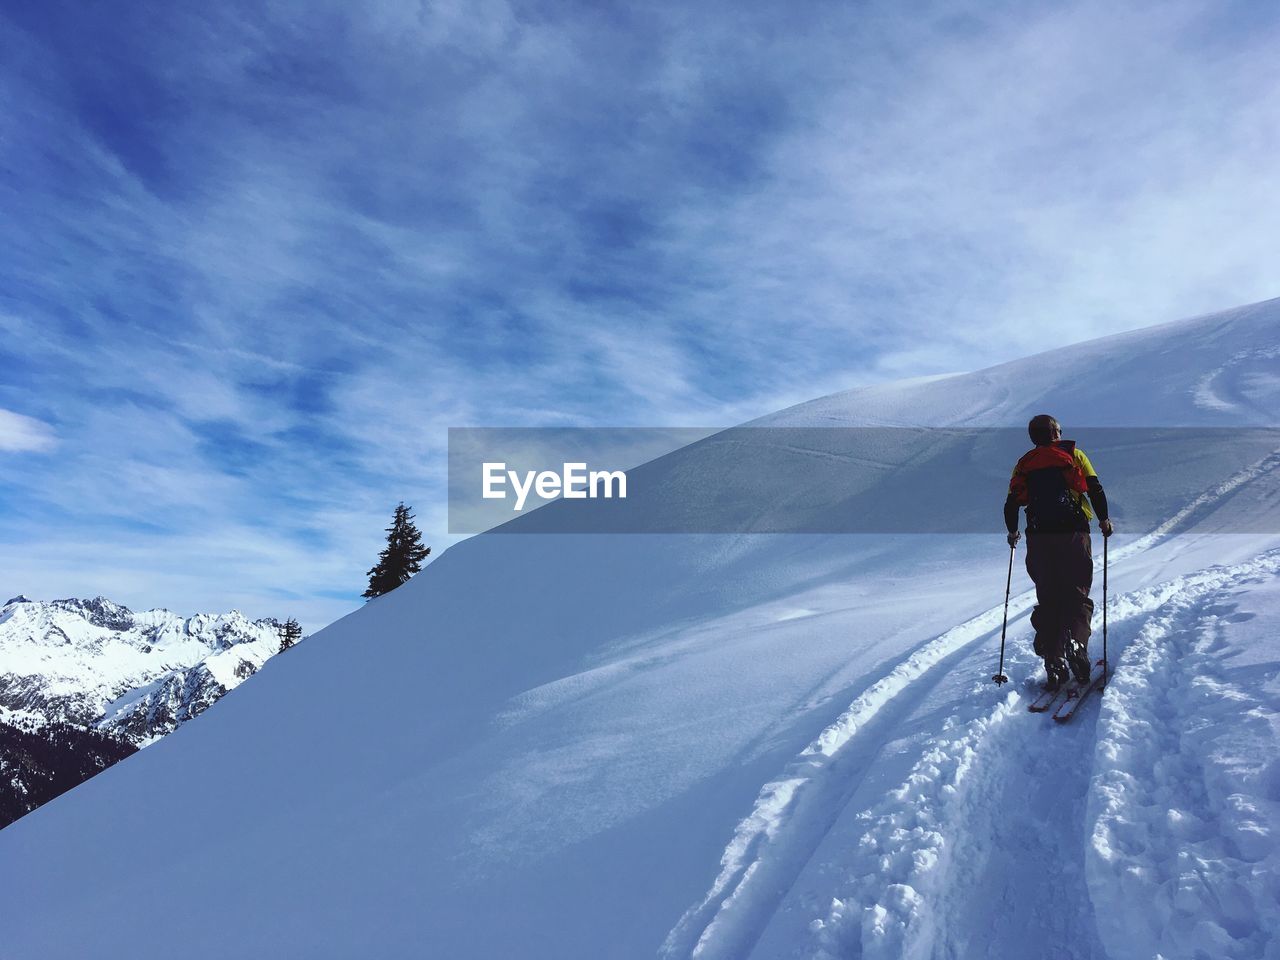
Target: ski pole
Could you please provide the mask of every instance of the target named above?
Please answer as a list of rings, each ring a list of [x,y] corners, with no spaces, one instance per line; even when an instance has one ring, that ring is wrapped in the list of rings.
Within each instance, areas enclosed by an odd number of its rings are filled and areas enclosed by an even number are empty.
[[[1104,536],[1104,571],[1103,594],[1103,665],[1104,669],[1102,681],[1104,685],[1108,678],[1107,633],[1107,604],[1108,582],[1108,547],[1109,537]]]
[[[997,674],[991,678],[998,685],[1008,682],[1008,678],[1003,671],[1003,664],[1007,626],[1007,617],[1011,586],[1012,567],[1016,545],[1011,542],[1010,547],[1009,563],[1004,604],[1004,615],[1002,626],[1000,649],[1000,660]]]

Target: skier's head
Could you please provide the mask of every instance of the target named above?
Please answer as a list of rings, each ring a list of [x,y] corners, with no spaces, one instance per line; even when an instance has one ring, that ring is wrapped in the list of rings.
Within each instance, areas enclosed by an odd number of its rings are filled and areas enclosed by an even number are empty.
[[[1038,446],[1050,444],[1061,438],[1061,426],[1055,418],[1047,414],[1041,414],[1032,418],[1028,425],[1029,436],[1033,443]]]

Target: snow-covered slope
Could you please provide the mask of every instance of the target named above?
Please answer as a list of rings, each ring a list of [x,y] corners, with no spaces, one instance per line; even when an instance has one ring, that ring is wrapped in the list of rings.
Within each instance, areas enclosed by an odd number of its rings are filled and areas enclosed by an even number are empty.
[[[1243,496],[1274,497],[1276,458],[1171,474],[1159,492],[1170,522],[1143,537],[1119,535],[1110,542],[1110,655],[1118,671],[1109,691],[1061,729],[1023,709],[1039,671],[1029,649],[1029,583],[1016,569],[1005,689],[992,686],[1008,555],[998,514],[1004,491],[992,489],[990,535],[483,535],[456,545],[408,585],[324,630],[213,712],[0,833],[0,928],[12,958],[130,955],[143,943],[181,942],[188,956],[550,958],[871,956],[1026,957],[1276,956],[1277,776],[1278,534],[1206,535],[1222,504]],[[1280,421],[1280,302],[1271,302],[1073,347],[973,374],[843,393],[765,418],[766,425],[1018,426],[1047,409],[1087,446],[1090,425],[1273,425]],[[176,837],[193,869],[170,885]],[[776,477],[781,492],[808,476],[801,450],[795,476]],[[912,482],[908,463],[890,477]]]
[[[279,647],[279,634],[274,620],[251,621],[238,612],[184,618],[164,609],[134,612],[103,597],[35,602],[19,596],[0,609],[0,720],[30,728],[54,721],[92,727],[123,738],[137,746],[146,746],[203,710],[255,672]]]

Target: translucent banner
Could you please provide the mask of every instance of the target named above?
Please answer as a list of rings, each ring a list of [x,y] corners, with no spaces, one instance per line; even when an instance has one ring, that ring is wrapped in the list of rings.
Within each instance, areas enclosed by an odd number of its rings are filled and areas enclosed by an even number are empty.
[[[881,427],[680,429],[630,428],[454,428],[449,431],[449,532],[454,533],[975,533],[1003,531],[1002,510],[1013,465],[1031,446],[1023,428],[930,429]],[[1280,428],[1089,428],[1074,430],[1070,438],[1089,456],[1106,492],[1118,532],[1143,534],[1168,523],[1211,533],[1280,532]]]

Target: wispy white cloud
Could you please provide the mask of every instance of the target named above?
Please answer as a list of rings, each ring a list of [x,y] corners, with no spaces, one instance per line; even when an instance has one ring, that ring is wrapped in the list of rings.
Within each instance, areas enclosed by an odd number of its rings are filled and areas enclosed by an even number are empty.
[[[15,453],[30,451],[45,451],[51,449],[57,443],[56,434],[51,426],[37,419],[0,408],[0,451]]]
[[[0,421],[0,443],[25,443],[22,469],[0,463],[0,480],[19,493],[9,547],[47,562],[49,583],[76,543],[123,543],[112,579],[180,592],[148,601],[212,608],[225,596],[261,596],[263,615],[279,613],[277,587],[304,598],[359,591],[391,506],[408,499],[439,550],[449,425],[726,424],[860,383],[969,368],[1143,324],[1276,295],[1272,240],[1280,228],[1277,15],[1264,4],[931,4],[578,6],[487,0],[477,4],[316,4],[308,15],[235,5],[68,18],[14,10],[0,158],[15,175],[0,200],[22,243],[1,249],[1,405],[44,427],[31,435]]]

